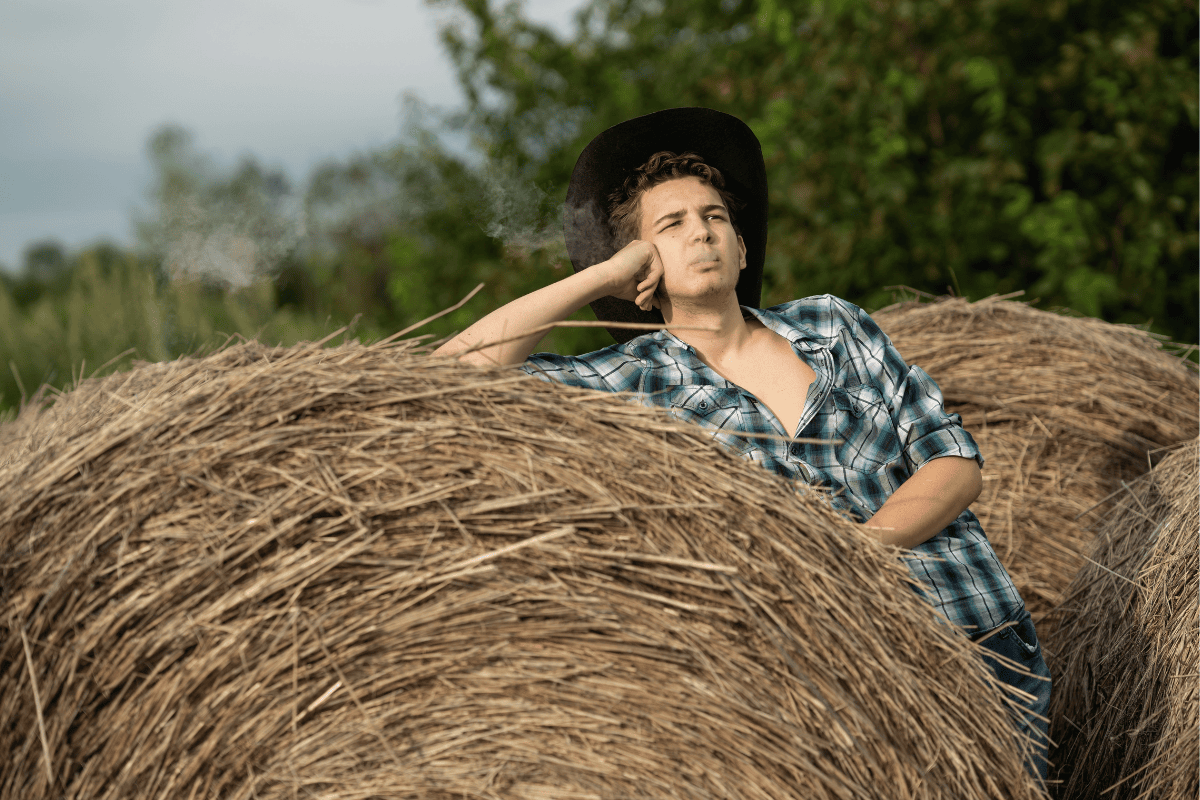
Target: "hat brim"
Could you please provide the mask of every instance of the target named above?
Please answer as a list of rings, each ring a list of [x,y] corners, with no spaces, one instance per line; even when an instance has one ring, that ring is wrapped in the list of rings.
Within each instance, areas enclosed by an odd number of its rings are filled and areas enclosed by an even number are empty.
[[[745,205],[735,215],[746,246],[747,267],[741,272],[736,291],[740,305],[759,307],[767,233],[767,182],[761,147],[751,128],[735,116],[710,109],[691,107],[659,111],[620,123],[597,135],[582,152],[574,168],[566,198],[564,229],[567,251],[576,272],[610,259],[618,249],[608,222],[608,198],[636,168],[644,164],[657,151],[694,152],[722,173],[726,189]],[[642,311],[633,302],[609,296],[590,303],[598,319],[606,322],[663,323],[659,310]],[[617,342],[624,342],[644,332],[637,329],[607,328]]]

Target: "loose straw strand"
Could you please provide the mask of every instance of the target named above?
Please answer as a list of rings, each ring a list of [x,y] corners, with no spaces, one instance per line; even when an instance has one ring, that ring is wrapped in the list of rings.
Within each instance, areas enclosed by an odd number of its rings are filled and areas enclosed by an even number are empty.
[[[30,646],[23,627],[20,632],[34,697],[37,721],[44,758],[44,763],[48,785],[52,791],[55,783],[51,763],[51,756],[46,733],[41,700],[34,669]]]

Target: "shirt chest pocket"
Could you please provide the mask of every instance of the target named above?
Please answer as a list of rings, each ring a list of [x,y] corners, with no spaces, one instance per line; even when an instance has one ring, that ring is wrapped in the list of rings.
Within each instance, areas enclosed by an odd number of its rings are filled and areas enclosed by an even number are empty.
[[[833,433],[832,438],[842,440],[835,448],[837,465],[853,471],[874,472],[901,458],[901,442],[889,410],[878,390],[868,384],[848,387],[834,387],[825,410],[830,416],[827,422]]]
[[[741,428],[741,398],[738,390],[711,386],[675,386],[660,394],[659,403],[667,407],[674,418],[700,425],[710,432],[717,441],[740,454],[753,448],[747,437],[735,435]]]

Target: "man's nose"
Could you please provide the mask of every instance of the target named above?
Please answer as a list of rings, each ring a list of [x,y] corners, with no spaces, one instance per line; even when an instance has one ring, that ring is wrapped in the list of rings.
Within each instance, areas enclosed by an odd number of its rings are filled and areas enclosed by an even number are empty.
[[[712,236],[712,231],[708,220],[701,218],[697,218],[692,221],[692,226],[691,237],[693,242],[706,242],[711,240]]]

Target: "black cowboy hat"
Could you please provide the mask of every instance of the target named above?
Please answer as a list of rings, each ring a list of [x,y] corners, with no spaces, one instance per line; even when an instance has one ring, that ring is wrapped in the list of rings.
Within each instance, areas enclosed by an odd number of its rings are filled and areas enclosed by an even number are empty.
[[[742,271],[736,289],[740,305],[759,307],[767,233],[767,182],[761,147],[751,128],[735,116],[707,108],[689,107],[663,110],[622,122],[597,135],[582,152],[575,166],[567,192],[564,226],[567,251],[576,272],[609,259],[618,249],[608,222],[609,195],[620,187],[629,174],[658,151],[695,152],[723,175],[726,189],[745,205],[734,214],[746,246],[747,267]],[[598,320],[609,322],[664,323],[660,310],[641,311],[633,302],[607,296],[590,304]],[[608,328],[611,335],[621,343],[645,332],[636,329]]]

